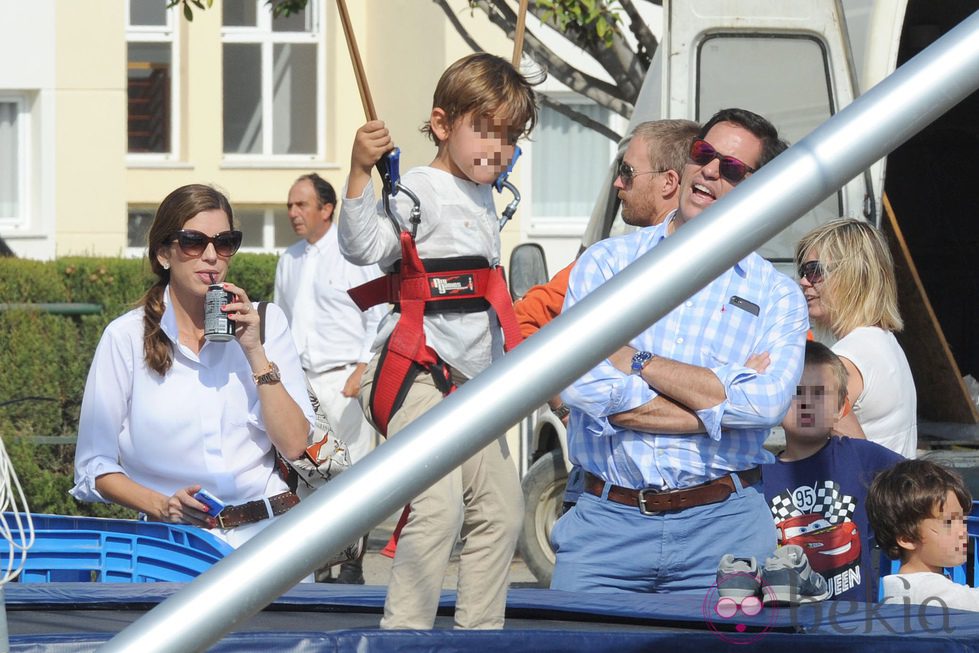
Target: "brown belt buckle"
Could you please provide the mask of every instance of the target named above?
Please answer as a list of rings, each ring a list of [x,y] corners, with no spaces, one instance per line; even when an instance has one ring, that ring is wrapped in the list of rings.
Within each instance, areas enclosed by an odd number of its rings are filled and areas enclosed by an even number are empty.
[[[657,494],[661,492],[654,488],[645,488],[638,490],[638,507],[642,515],[651,516],[661,511],[650,511],[646,509],[646,504],[645,502],[647,493],[652,494]]]

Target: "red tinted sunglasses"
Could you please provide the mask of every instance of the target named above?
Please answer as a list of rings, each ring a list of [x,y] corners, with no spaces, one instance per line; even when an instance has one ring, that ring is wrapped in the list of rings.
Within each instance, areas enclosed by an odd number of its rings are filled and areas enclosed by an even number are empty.
[[[194,230],[181,230],[176,232],[170,237],[169,242],[176,242],[184,254],[193,257],[201,256],[209,244],[213,244],[217,255],[224,257],[230,257],[238,251],[242,241],[242,232],[236,230],[221,232],[211,238],[204,233]]]
[[[709,143],[702,139],[697,139],[692,142],[689,157],[696,165],[705,166],[715,159],[720,161],[719,171],[721,176],[733,184],[737,184],[749,174],[757,171],[735,157],[722,155]]]

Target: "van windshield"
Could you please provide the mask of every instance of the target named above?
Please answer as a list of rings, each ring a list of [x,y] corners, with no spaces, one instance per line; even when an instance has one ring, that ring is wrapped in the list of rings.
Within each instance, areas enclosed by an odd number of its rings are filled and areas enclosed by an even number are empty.
[[[742,107],[767,117],[790,144],[798,142],[830,117],[836,110],[832,103],[830,69],[826,50],[818,39],[797,34],[778,34],[750,35],[741,32],[734,34],[715,34],[703,40],[697,54],[698,80],[703,80],[696,90],[696,119],[702,123],[719,110],[728,107]],[[761,255],[772,260],[791,259],[795,243],[812,228],[843,213],[841,193],[835,193],[759,249]]]

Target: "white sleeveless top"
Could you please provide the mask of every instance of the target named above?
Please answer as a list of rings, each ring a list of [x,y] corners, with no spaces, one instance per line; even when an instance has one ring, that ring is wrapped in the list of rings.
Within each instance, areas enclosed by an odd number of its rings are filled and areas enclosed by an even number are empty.
[[[850,360],[863,376],[863,391],[853,404],[853,410],[867,438],[910,459],[916,456],[917,437],[916,390],[907,358],[892,332],[876,327],[859,327],[838,341],[832,348],[835,353]]]

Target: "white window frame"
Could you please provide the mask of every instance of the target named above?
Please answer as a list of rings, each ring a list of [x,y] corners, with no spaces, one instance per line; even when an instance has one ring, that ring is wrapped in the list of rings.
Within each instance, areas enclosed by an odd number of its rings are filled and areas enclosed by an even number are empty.
[[[588,224],[592,207],[589,206],[588,212],[581,215],[569,216],[539,215],[532,212],[527,233],[528,237],[580,237]],[[524,147],[526,160],[521,162],[525,173],[521,177],[523,181],[525,206],[533,207],[533,160],[536,143],[531,139],[528,147]],[[543,91],[552,99],[572,107],[579,106],[596,105],[593,101],[579,94],[569,91]],[[608,128],[623,134],[627,127],[627,121],[619,115],[609,111]],[[608,163],[603,165],[597,174],[604,176],[610,163],[616,157],[618,144],[608,139]]]
[[[263,214],[262,230],[262,245],[258,247],[242,245],[239,251],[246,253],[269,253],[280,255],[290,245],[294,242],[299,239],[290,229],[289,233],[295,236],[286,246],[275,246],[275,212],[284,208],[273,206],[251,205],[247,205],[236,208],[236,218],[239,211],[244,210],[255,213],[260,212]]]
[[[155,207],[147,204],[137,203],[131,203],[126,206],[125,220],[126,226],[126,241],[127,245],[124,250],[123,255],[126,258],[136,258],[145,257],[147,253],[146,246],[133,247],[128,245],[129,233],[128,234],[129,222],[129,214],[134,209],[145,210],[151,213],[155,212]]]
[[[23,93],[9,92],[1,92],[0,97],[0,103],[14,104],[17,117],[16,129],[17,133],[17,150],[16,155],[18,204],[14,215],[0,215],[0,228],[12,231],[20,231],[27,230],[30,225],[31,206],[29,190],[31,186],[32,156],[30,103],[27,95]]]
[[[164,153],[128,152],[128,101],[127,106],[127,162],[131,164],[142,164],[154,162],[165,162],[180,161],[180,144],[181,124],[179,107],[181,106],[181,84],[180,73],[181,67],[179,42],[178,15],[179,6],[166,10],[166,24],[162,26],[131,25],[130,2],[125,0],[125,25],[128,66],[128,43],[169,43],[171,52],[170,99],[170,151]],[[158,0],[162,3],[166,0]]]
[[[266,0],[251,0],[258,5],[256,26],[221,26],[221,45],[231,43],[260,44],[261,71],[262,125],[262,152],[257,154],[222,153],[223,161],[232,167],[236,164],[249,164],[273,162],[287,164],[293,163],[303,166],[311,162],[323,162],[325,157],[326,111],[324,98],[327,81],[325,74],[326,68],[326,56],[323,38],[327,26],[323,0],[309,0],[305,10],[313,28],[308,32],[272,32],[273,17]],[[275,44],[313,44],[316,48],[316,83],[317,87],[315,112],[316,136],[316,150],[307,154],[273,154],[273,57]]]

